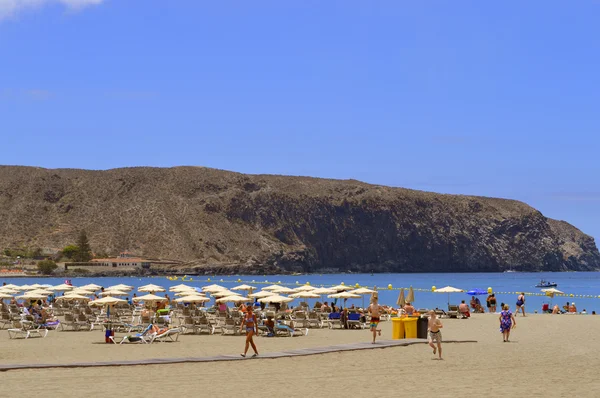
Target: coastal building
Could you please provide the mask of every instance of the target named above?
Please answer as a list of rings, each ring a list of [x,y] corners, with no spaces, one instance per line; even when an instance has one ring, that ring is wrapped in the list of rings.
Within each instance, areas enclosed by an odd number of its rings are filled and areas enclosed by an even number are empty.
[[[110,267],[117,268],[121,267],[146,268],[150,268],[150,261],[137,257],[132,254],[128,252],[121,252],[118,257],[114,258],[106,258],[92,259],[90,263],[96,263],[100,266]]]
[[[136,256],[128,252],[121,252],[118,257],[112,258],[99,258],[93,259],[86,263],[65,263],[65,269],[73,268],[86,269],[92,271],[98,271],[102,270],[111,271],[134,271],[143,268],[150,268],[151,264],[151,261]]]

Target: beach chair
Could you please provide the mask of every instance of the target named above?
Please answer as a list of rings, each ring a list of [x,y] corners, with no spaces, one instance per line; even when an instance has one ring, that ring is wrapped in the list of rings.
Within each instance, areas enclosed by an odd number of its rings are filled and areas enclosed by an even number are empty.
[[[183,332],[183,329],[180,327],[173,328],[169,328],[163,329],[151,334],[149,343],[164,341],[169,341],[174,342],[178,341],[179,334]]]
[[[68,328],[70,328],[74,331],[79,330],[79,325],[72,313],[65,313],[65,318],[63,322],[61,322],[60,327],[61,325],[61,330],[64,331]]]
[[[147,344],[150,342],[151,334],[151,330],[154,325],[150,324],[142,332],[132,335],[127,335],[121,338],[121,340],[117,343],[115,336],[110,336],[109,338],[114,344],[135,343]]]
[[[302,311],[295,312],[295,316],[293,320],[298,327],[304,328],[308,327],[309,323],[307,317],[306,312]]]
[[[85,330],[89,331],[93,330],[93,324],[84,313],[80,313],[77,317],[76,322],[78,326],[78,330]]]
[[[224,325],[221,326],[222,335],[232,334],[233,335],[238,335],[240,326],[235,321],[233,318],[227,318],[225,321]]]
[[[210,335],[214,334],[215,330],[215,328],[206,317],[200,317],[196,324],[197,330],[199,334],[203,332],[204,331],[208,333]]]
[[[341,322],[341,313],[337,312],[333,313],[333,312],[329,314],[328,319],[328,325],[331,330],[337,326],[339,326],[341,329],[343,326]]]
[[[294,337],[297,336],[306,336],[308,333],[308,328],[301,329],[297,328],[293,328],[287,325],[281,323],[277,323],[275,326],[275,334],[278,336]]]
[[[4,329],[5,326],[9,326],[12,325],[12,320],[11,316],[9,312],[2,312],[0,316],[0,329]]]
[[[311,311],[308,315],[308,327],[315,328],[321,328],[323,327],[323,323],[318,313],[314,311]]]
[[[349,328],[357,327],[358,328],[362,329],[366,328],[366,323],[361,321],[362,314],[358,313],[349,313],[347,321],[348,327]]]
[[[12,339],[16,338],[18,336],[22,336],[26,339],[35,335],[42,338],[46,337],[48,333],[48,329],[43,329],[33,328],[31,323],[23,321],[13,321],[12,324],[13,327],[7,330],[9,335],[9,338]]]

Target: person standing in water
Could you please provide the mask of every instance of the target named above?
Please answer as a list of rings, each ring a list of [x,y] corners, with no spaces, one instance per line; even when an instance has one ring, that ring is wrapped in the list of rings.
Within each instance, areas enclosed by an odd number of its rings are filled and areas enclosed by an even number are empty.
[[[509,305],[504,305],[501,312],[499,317],[500,325],[500,330],[503,335],[503,342],[509,342],[510,333],[512,328],[516,327],[516,321],[514,315],[509,310]]]
[[[435,311],[430,311],[430,317],[428,323],[428,342],[433,351],[434,356],[437,352],[441,361],[442,359],[442,350],[441,346],[442,340],[442,334],[440,329],[443,328],[443,324],[437,317]]]
[[[242,332],[245,326],[246,332],[246,336],[245,349],[243,354],[241,354],[242,357],[246,357],[246,355],[250,345],[251,345],[254,351],[253,357],[258,356],[257,348],[253,340],[253,336],[258,333],[258,327],[257,320],[255,314],[253,314],[253,310],[252,306],[249,306],[245,315],[242,323],[240,327],[240,332]]]
[[[380,321],[381,311],[382,313],[383,309],[378,303],[378,297],[377,293],[373,293],[372,301],[367,310],[371,317],[370,327],[373,337],[372,344],[375,344],[376,338],[377,335],[381,336],[381,329],[378,329],[378,325]]]
[[[523,316],[527,316],[525,314],[524,306],[525,302],[525,294],[522,292],[518,297],[516,304],[516,310],[514,316],[515,314],[515,318],[521,309]]]

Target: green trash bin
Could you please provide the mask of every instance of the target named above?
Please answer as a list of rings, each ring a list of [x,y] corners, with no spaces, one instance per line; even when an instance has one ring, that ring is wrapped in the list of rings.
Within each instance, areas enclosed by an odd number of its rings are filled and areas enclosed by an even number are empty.
[[[404,339],[404,326],[403,319],[399,318],[392,318],[392,339],[396,340],[399,339]]]
[[[408,317],[402,319],[404,324],[405,338],[417,338],[417,325],[418,317]]]

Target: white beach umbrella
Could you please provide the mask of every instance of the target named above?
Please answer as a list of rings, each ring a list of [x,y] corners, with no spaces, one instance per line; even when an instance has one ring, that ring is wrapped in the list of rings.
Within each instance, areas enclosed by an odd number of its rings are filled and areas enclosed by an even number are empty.
[[[344,299],[353,298],[360,298],[361,296],[357,294],[355,294],[348,292],[343,292],[339,293],[328,295],[329,298],[340,298]]]
[[[114,289],[116,290],[106,290],[103,292],[99,294],[102,296],[113,296],[111,297],[118,296],[128,296],[129,294],[129,292],[118,290]]]
[[[363,301],[363,308],[365,307],[364,303],[365,297],[365,295],[369,295],[376,292],[377,291],[366,288],[357,288],[359,289],[355,289],[348,292],[354,294],[362,295]]]
[[[107,288],[104,290],[114,290],[129,291],[133,289],[135,287],[123,284],[117,284],[119,285],[114,285]]]
[[[262,290],[262,291],[256,293],[250,294],[249,293],[249,297],[256,298],[262,298],[276,295],[276,293],[269,291]]]
[[[313,293],[321,295],[326,295],[338,293],[336,292],[338,291],[330,288],[318,288],[314,290],[312,290],[312,294]]]
[[[91,301],[88,304],[91,306],[99,306],[112,305],[120,303],[124,303],[127,301],[116,297],[112,297],[108,296],[103,298]]]
[[[138,288],[138,291],[141,292],[148,292],[152,293],[159,292],[164,292],[167,290],[166,289],[160,286],[152,284],[150,284]]]
[[[53,286],[49,288],[49,290],[56,291],[69,291],[74,289],[75,287],[71,285],[65,284],[61,284],[59,285]]]
[[[248,301],[250,300],[246,297],[245,297],[233,294],[235,295],[232,295],[221,297],[216,300],[216,302],[222,303],[229,302],[235,302],[233,303]]]
[[[175,290],[173,289],[186,288],[192,288],[191,286],[184,284],[180,284],[178,285],[172,286],[168,289],[171,291]]]
[[[201,290],[204,292],[209,293],[214,295],[216,293],[224,291],[230,291],[226,288],[222,287],[212,287],[210,288],[202,288]]]
[[[220,290],[210,294],[214,297],[218,297],[216,298],[229,296],[236,295],[236,293],[225,289],[226,290]]]
[[[308,291],[312,291],[318,289],[310,285],[303,285],[294,289],[297,292]]]
[[[48,296],[47,295],[31,293],[28,292],[23,295],[15,297],[18,299],[29,300],[33,300],[44,299]]]
[[[448,304],[449,306],[449,301],[450,293],[456,293],[465,292],[463,291],[465,290],[456,288],[449,286],[448,286],[441,288],[434,291],[436,293],[448,293]]]
[[[36,289],[40,289],[49,287],[52,285],[43,284],[39,284],[37,283],[30,286]]]
[[[301,291],[289,295],[289,297],[296,298],[319,298],[322,296],[311,291]]]
[[[181,297],[193,295],[197,295],[205,297],[207,295],[204,293],[198,292],[194,290],[190,290],[188,291],[183,291],[175,293],[174,295],[178,297]]]
[[[12,284],[8,284],[3,286],[0,288],[5,288],[15,290],[21,290],[19,286]]]
[[[79,288],[68,291],[63,294],[65,295],[77,294],[80,295],[93,295],[94,293],[95,292],[85,289]]]
[[[23,291],[29,290],[33,290],[37,288],[35,286],[27,285],[23,285],[18,288]]]
[[[210,299],[204,296],[196,295],[188,295],[177,299],[175,299],[175,302],[182,303],[198,303],[210,301]]]
[[[247,284],[244,284],[231,288],[232,292],[234,290],[243,290],[247,291],[254,290],[255,288],[254,286],[246,285]]]
[[[258,301],[262,303],[286,303],[290,302],[294,300],[293,298],[277,295],[274,295],[272,296],[265,297],[263,298],[259,298]]]
[[[281,286],[282,285],[275,284],[262,288],[263,292],[265,290],[269,291],[281,287]]]
[[[89,297],[81,295],[75,294],[70,294],[72,295],[67,295],[58,297],[56,300],[57,301],[68,301],[87,300],[91,300]]]
[[[14,295],[10,294],[4,292],[0,292],[0,299],[6,299],[13,298],[13,296]]]
[[[135,302],[141,301],[148,302],[166,301],[167,299],[166,297],[162,297],[152,294],[148,294],[143,296],[138,297],[134,297],[132,300]]]
[[[297,293],[298,291],[294,289],[288,287],[282,286],[279,287],[271,290],[273,292],[279,294],[286,294]]]
[[[93,284],[89,284],[82,286],[78,287],[81,289],[90,290],[94,292],[101,289],[101,287],[102,286],[91,283]]]
[[[176,287],[178,288],[170,289],[169,290],[169,291],[174,293],[191,292],[197,292],[199,291],[195,288],[191,287]]]
[[[341,284],[336,286],[331,287],[331,289],[338,291],[338,292],[345,291],[353,290],[355,288],[350,286],[349,286]]]
[[[55,293],[52,291],[39,288],[38,289],[32,290],[27,293],[32,294],[39,294],[47,296]]]
[[[349,291],[349,292],[354,294],[365,295],[371,294],[376,292],[377,291],[366,288],[359,288]]]
[[[18,290],[8,289],[2,289],[1,288],[0,293],[10,295],[15,295],[19,293],[19,291]]]
[[[216,284],[212,284],[212,285],[205,286],[201,288],[202,291],[211,293],[214,292],[222,290],[226,290],[228,289],[224,287]]]

